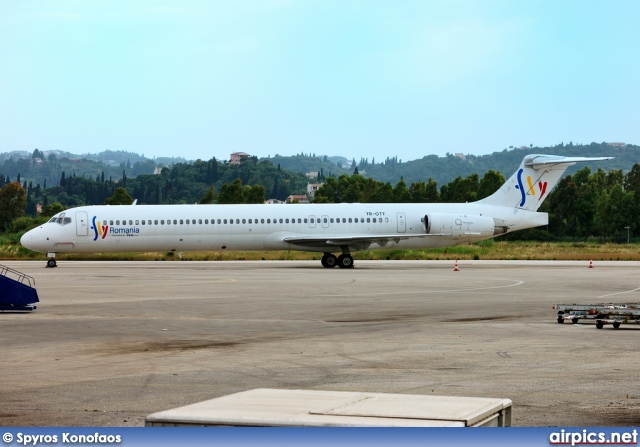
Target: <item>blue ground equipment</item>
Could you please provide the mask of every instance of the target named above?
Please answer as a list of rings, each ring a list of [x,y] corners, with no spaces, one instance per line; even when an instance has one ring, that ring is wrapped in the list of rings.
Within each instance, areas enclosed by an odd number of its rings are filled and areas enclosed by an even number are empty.
[[[38,296],[35,287],[35,281],[32,277],[0,264],[0,311],[31,311],[36,309],[35,303],[39,302]]]

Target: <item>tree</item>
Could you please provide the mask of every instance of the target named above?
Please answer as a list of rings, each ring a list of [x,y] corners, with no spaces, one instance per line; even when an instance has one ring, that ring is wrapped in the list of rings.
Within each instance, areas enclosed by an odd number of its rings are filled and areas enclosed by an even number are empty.
[[[243,188],[244,203],[251,204],[264,204],[266,195],[266,190],[263,186],[259,185],[255,185],[251,186],[248,185]]]
[[[241,179],[236,179],[230,184],[225,184],[220,188],[220,192],[218,198],[218,204],[240,204],[244,203],[244,199],[242,183]]]
[[[213,186],[211,186],[199,201],[198,203],[201,204],[211,204],[215,203],[216,195],[215,196],[215,191]]]
[[[122,187],[118,187],[114,192],[113,196],[106,199],[104,204],[111,205],[132,205],[133,199],[129,194],[126,189]]]
[[[407,203],[411,202],[411,193],[407,186],[405,181],[402,178],[396,185],[393,190],[393,201],[396,203]]]
[[[483,177],[480,181],[476,197],[476,200],[480,200],[487,197],[491,195],[495,192],[503,185],[505,181],[505,177],[499,172],[490,170],[485,173]]]
[[[24,215],[26,204],[26,191],[20,184],[16,182],[5,184],[0,190],[0,231],[4,231],[10,222]]]
[[[59,202],[55,202],[55,203],[45,205],[42,211],[41,216],[51,217],[60,212],[64,211],[65,207],[61,204]]]

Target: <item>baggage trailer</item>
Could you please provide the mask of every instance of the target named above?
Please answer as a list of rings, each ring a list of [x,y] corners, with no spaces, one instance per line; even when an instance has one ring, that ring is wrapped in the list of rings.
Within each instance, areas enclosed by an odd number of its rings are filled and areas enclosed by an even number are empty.
[[[595,320],[597,329],[602,329],[605,324],[612,324],[614,329],[618,329],[622,323],[633,323],[640,324],[640,303],[601,303],[597,304],[555,304],[552,308],[557,311],[557,321],[560,325],[566,320],[571,320],[575,325],[581,319],[590,319]]]

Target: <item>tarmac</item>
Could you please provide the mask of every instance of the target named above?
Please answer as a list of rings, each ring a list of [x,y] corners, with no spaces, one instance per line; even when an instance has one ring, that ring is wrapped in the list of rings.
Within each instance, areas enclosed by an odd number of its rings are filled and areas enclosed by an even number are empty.
[[[0,313],[0,426],[142,426],[148,414],[255,388],[306,389],[504,398],[513,400],[513,426],[637,426],[640,421],[639,344],[640,324],[596,329],[593,320],[558,325],[552,305],[563,303],[640,302],[640,262],[584,262],[536,261],[460,261],[456,272],[452,261],[357,261],[354,269],[324,269],[318,261],[188,261],[114,262],[58,261],[58,268],[48,269],[42,261],[0,261],[5,265],[34,277],[41,302],[33,313]]]

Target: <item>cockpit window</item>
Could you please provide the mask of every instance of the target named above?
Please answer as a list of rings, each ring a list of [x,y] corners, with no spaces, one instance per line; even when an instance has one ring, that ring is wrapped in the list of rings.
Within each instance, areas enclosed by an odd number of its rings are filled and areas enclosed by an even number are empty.
[[[49,220],[49,223],[57,223],[62,226],[68,224],[72,222],[72,219],[69,217],[65,217],[64,213],[61,214],[53,217]]]

